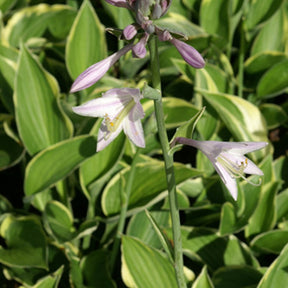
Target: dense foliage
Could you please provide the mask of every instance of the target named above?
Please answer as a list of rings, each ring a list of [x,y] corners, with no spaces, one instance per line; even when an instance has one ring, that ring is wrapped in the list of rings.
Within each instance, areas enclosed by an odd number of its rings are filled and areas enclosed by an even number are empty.
[[[90,88],[74,93],[69,92],[73,82],[87,67],[119,50],[126,44],[120,38],[121,30],[135,21],[130,10],[112,6],[103,0],[77,1],[0,0],[1,17],[0,30],[0,243],[0,287],[142,287],[146,288],[177,287],[173,266],[167,252],[173,245],[163,159],[153,112],[153,101],[145,98],[141,102],[145,111],[144,126],[146,147],[139,150],[130,198],[125,198],[125,189],[135,152],[135,148],[122,132],[106,149],[96,153],[97,132],[102,119],[79,116],[72,112],[72,107],[93,99],[112,88],[129,87],[142,89],[152,82],[148,52],[143,59],[135,59],[130,51],[118,61],[103,78]],[[224,141],[269,141],[268,147],[248,155],[264,173],[261,185],[253,186],[249,182],[258,183],[259,176],[249,176],[248,181],[238,180],[238,198],[235,202],[205,155],[193,148],[185,146],[174,154],[178,202],[180,210],[185,272],[188,287],[199,288],[286,287],[288,282],[288,158],[288,2],[283,0],[173,0],[168,12],[157,23],[158,27],[168,28],[198,50],[206,60],[205,68],[196,70],[186,63],[173,45],[168,42],[159,42],[159,56],[166,129],[171,140],[177,129],[206,108],[193,133],[193,139]],[[125,201],[129,201],[124,233],[120,238],[116,231],[121,209]],[[115,241],[121,241],[121,251],[113,251]]]

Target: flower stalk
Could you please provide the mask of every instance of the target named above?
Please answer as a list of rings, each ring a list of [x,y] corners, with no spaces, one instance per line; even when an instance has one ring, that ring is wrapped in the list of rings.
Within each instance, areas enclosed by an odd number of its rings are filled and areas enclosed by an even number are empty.
[[[161,97],[157,100],[154,100],[154,106],[158,130],[158,133],[162,149],[164,159],[168,193],[169,197],[170,210],[172,222],[172,227],[174,247],[174,264],[177,281],[179,288],[187,288],[186,284],[183,267],[183,259],[182,246],[181,231],[179,211],[178,206],[176,193],[176,189],[175,176],[173,164],[173,156],[168,153],[170,148],[165,126],[162,98]],[[160,70],[158,54],[157,38],[152,36],[149,42],[149,47],[151,64],[152,80],[153,87],[161,92],[161,87]]]

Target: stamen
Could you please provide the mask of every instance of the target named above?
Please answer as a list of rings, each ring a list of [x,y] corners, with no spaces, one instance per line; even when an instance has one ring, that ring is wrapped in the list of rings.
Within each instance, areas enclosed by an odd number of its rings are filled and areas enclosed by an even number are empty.
[[[104,116],[105,126],[107,127],[107,131],[104,136],[105,141],[106,140],[110,137],[111,133],[115,132],[118,128],[121,123],[128,114],[135,104],[135,100],[131,100],[115,118],[113,119],[110,118],[107,113]]]
[[[247,179],[248,178],[244,175],[244,171],[247,166],[248,166],[248,161],[246,157],[245,160],[240,162],[242,164],[238,165],[236,164],[232,161],[226,157],[220,154],[216,159],[217,162],[224,167],[225,170],[229,173],[232,178],[241,178],[250,184],[254,186],[260,186],[262,182],[262,180],[260,177],[259,182],[260,183],[254,183]]]

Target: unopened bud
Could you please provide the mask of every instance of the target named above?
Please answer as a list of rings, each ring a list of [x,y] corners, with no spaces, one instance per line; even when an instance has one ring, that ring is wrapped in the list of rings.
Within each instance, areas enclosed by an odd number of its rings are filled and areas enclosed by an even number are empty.
[[[124,30],[123,31],[123,36],[126,40],[130,40],[137,34],[137,30],[135,26],[131,24],[131,25],[126,26]]]

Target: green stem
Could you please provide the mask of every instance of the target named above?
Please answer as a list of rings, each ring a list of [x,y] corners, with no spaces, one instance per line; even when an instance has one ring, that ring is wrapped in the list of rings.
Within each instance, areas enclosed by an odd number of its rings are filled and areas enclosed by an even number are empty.
[[[169,150],[170,150],[164,119],[164,114],[163,109],[162,98],[161,96],[158,100],[154,100],[154,106],[158,130],[159,137],[162,148],[165,165],[166,178],[169,197],[170,210],[172,222],[172,226],[174,246],[174,263],[175,271],[179,288],[187,288],[183,269],[182,239],[181,241],[181,230],[179,213],[177,201],[175,177],[173,163],[173,155],[169,155]],[[157,37],[153,37],[149,42],[150,58],[151,63],[152,79],[153,88],[161,91],[161,85],[160,70],[158,54]]]
[[[242,21],[240,29],[240,46],[239,57],[239,61],[238,80],[238,96],[242,98],[243,98],[243,88],[244,70],[244,63],[245,45],[245,33],[243,27],[243,21]]]
[[[120,185],[121,185],[120,189],[121,205],[122,203],[120,214],[116,235],[113,245],[112,249],[111,258],[110,265],[111,263],[111,270],[113,273],[118,254],[121,241],[121,237],[123,233],[129,204],[129,200],[132,188],[133,180],[135,175],[136,165],[140,151],[140,149],[137,149],[132,162],[130,169],[127,185],[123,185],[126,183],[123,183],[122,178],[120,178]],[[119,177],[122,177],[121,173]],[[126,188],[125,190],[122,188]]]

